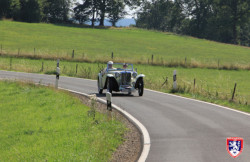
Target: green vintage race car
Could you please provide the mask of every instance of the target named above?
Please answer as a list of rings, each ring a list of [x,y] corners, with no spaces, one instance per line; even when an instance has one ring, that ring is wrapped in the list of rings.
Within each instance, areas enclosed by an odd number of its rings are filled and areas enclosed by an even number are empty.
[[[114,63],[110,60],[107,64],[107,67],[100,71],[98,75],[98,79],[97,83],[98,87],[98,93],[102,95],[103,90],[106,89],[108,90],[106,91],[112,93],[113,91],[118,92],[126,92],[129,94],[134,93],[132,92],[138,91],[138,95],[142,97],[144,90],[144,80],[142,79],[146,76],[144,74],[140,74],[138,75],[137,71],[133,69],[133,64],[121,63]]]

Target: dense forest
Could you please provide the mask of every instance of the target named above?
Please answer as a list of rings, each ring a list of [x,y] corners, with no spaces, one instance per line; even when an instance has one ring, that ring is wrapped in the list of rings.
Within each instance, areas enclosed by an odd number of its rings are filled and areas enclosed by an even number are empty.
[[[190,35],[195,37],[208,39],[228,43],[238,44],[242,45],[249,46],[250,40],[250,0],[177,0],[173,1],[167,0],[154,0],[151,2],[144,2],[141,10],[138,14],[137,27],[172,32],[180,34]]]
[[[99,26],[104,26],[104,20],[107,19],[114,25],[127,14],[126,5],[129,9],[140,8],[136,14],[136,27],[163,31],[166,32],[173,32],[179,34],[188,35],[196,37],[228,43],[250,46],[250,0],[83,0],[79,1],[73,0],[0,0],[0,18],[10,18],[17,21],[32,22],[65,23],[72,23],[76,22],[82,24],[90,21],[93,27],[95,22],[99,22]]]
[[[17,21],[32,22],[41,22],[60,23],[64,23],[69,21],[69,14],[72,3],[70,0],[1,0],[0,3],[0,17],[3,18],[11,18]]]

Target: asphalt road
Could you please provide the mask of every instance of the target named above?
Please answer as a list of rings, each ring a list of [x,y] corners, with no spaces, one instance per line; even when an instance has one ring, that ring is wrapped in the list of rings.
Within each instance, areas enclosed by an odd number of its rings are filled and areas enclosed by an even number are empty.
[[[145,90],[143,97],[138,97],[137,93],[132,96],[124,95],[119,93],[113,95],[113,103],[127,111],[140,121],[147,129],[149,133],[151,141],[151,146],[147,161],[152,162],[189,162],[216,161],[220,162],[229,161],[236,162],[234,161],[250,162],[250,116],[245,114],[233,111],[209,104],[161,93]],[[60,77],[59,84],[60,87],[91,94],[97,93],[97,86],[96,81],[74,78],[64,77]],[[45,84],[54,84],[55,80],[55,76],[44,75],[12,72],[0,71],[0,78],[17,79],[38,82]],[[239,157],[233,158],[229,155],[226,149],[226,137],[242,137],[244,140],[244,146],[243,151]],[[98,97],[105,98],[104,94]]]

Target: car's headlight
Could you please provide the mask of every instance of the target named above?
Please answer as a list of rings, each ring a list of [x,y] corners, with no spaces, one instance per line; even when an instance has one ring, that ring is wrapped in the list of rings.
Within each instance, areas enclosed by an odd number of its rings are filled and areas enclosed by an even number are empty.
[[[115,75],[115,76],[117,79],[120,75],[120,73],[116,72]]]
[[[133,74],[132,74],[135,79],[137,75],[137,74],[135,71]]]

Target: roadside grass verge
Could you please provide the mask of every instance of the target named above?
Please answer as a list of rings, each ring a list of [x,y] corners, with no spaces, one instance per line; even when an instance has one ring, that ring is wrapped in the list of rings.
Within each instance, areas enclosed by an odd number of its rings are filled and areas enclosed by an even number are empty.
[[[113,51],[114,61],[119,62],[129,62],[139,64],[161,65],[171,67],[204,68],[236,70],[245,69],[250,70],[250,66],[249,47],[244,47],[226,44],[185,36],[181,36],[170,33],[165,33],[134,28],[111,28],[99,29],[83,28],[76,26],[45,24],[27,23],[7,21],[0,21],[0,35],[1,55],[25,57],[33,58],[52,59],[60,58],[65,60],[69,60],[89,62],[99,62],[103,63],[108,61],[111,57]],[[74,59],[72,57],[74,49]]]
[[[0,157],[1,161],[109,161],[112,154],[123,141],[123,135],[126,130],[125,126],[120,122],[115,119],[108,119],[107,115],[98,113],[94,111],[94,107],[90,108],[82,104],[79,99],[67,92],[27,83],[7,81],[0,81],[0,124],[1,128],[0,133]],[[93,112],[95,112],[95,116],[92,116]]]
[[[250,71],[246,70],[241,70],[235,71],[235,70],[201,69],[200,68],[190,69],[180,67],[172,68],[161,66],[137,65],[133,66],[138,69],[138,72],[146,75],[145,80],[145,87],[151,89],[163,92],[172,93],[188,97],[215,103],[248,112],[250,112],[250,89],[249,85],[250,75]],[[0,69],[5,70],[23,71],[26,72],[36,73],[55,74],[56,61],[46,60],[38,60],[24,59],[0,57]],[[87,63],[73,62],[61,61],[60,66],[62,75],[76,77],[93,79],[97,79],[97,75],[100,70],[106,66],[106,64],[96,63]],[[173,79],[172,78],[174,70],[177,70],[177,76],[178,90],[174,92],[172,87],[173,83]],[[237,83],[235,98],[231,102],[232,93],[235,83]],[[44,62],[42,71],[42,62]],[[194,78],[195,80],[195,86],[194,83]],[[168,78],[166,83],[166,78]]]

